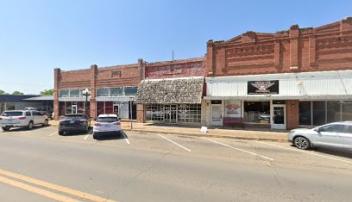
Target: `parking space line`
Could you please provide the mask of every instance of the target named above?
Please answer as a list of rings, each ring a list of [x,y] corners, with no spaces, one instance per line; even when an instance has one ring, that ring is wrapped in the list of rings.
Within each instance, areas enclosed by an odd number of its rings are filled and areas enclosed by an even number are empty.
[[[259,157],[266,160],[270,161],[274,161],[274,159],[270,157],[256,153],[251,151],[245,150],[238,148],[232,146],[218,141],[207,138],[203,138],[205,139],[216,144],[217,144],[233,149],[241,152],[244,153]]]
[[[160,134],[157,134],[158,136],[168,141],[169,142],[170,142],[183,149],[189,152],[191,152],[191,149],[188,148],[170,139]]]
[[[86,140],[88,140],[90,134],[86,134],[88,135],[85,135],[83,139]]]
[[[332,160],[339,161],[352,165],[352,161],[349,161],[341,158],[335,157],[328,155],[319,154],[313,151],[308,151],[297,149],[292,148],[288,148],[281,146],[268,143],[264,142],[256,141],[258,143],[265,145],[279,148],[284,149],[291,151],[299,152],[312,155],[313,156],[315,156],[323,158]]]
[[[123,131],[122,133],[127,144],[130,144],[130,142],[127,136]]]
[[[52,133],[47,136],[52,136],[57,134],[57,131],[56,131]]]

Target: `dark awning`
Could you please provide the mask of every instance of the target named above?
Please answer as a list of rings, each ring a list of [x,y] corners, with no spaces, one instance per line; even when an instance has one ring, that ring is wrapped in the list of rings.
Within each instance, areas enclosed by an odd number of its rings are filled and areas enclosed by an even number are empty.
[[[137,92],[137,103],[150,104],[200,104],[201,102],[203,92],[204,78],[202,77],[192,77],[188,78],[163,79],[143,80],[140,85]]]

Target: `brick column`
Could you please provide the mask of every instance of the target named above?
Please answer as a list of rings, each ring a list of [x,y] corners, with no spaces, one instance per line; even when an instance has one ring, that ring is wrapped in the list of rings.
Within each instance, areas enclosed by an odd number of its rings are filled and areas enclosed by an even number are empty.
[[[96,93],[96,81],[98,69],[97,65],[93,64],[95,65],[91,65],[91,69],[90,88],[91,93],[90,98],[90,116],[95,119],[97,115],[97,110]]]
[[[59,68],[55,68],[54,71],[54,84],[53,101],[53,105],[54,117],[52,117],[56,120],[58,120],[60,115],[59,114],[59,87],[60,81],[61,75],[60,77],[61,71]]]
[[[293,129],[298,127],[299,123],[299,101],[297,100],[288,100],[286,105],[286,109],[287,125],[287,129]]]
[[[140,80],[144,80],[145,78],[145,61],[144,63],[143,59],[138,59],[138,67],[140,75]]]
[[[206,76],[211,76],[215,74],[215,68],[214,45],[213,40],[209,40],[207,43],[207,47],[206,64]]]
[[[290,70],[294,71],[299,69],[299,33],[300,31],[298,25],[292,25],[289,31],[290,43]]]
[[[137,104],[137,121],[138,123],[142,123],[145,122],[145,118],[144,105],[142,104]]]

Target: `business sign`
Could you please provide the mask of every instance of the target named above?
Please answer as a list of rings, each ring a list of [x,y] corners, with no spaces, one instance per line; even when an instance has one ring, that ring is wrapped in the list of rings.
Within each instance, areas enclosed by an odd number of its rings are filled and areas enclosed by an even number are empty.
[[[251,95],[260,94],[279,94],[279,81],[277,80],[271,80],[267,81],[248,81],[247,86],[247,94],[253,94]]]
[[[241,116],[241,102],[236,100],[226,100],[224,103],[225,115],[223,116],[227,117],[236,118],[240,118]]]

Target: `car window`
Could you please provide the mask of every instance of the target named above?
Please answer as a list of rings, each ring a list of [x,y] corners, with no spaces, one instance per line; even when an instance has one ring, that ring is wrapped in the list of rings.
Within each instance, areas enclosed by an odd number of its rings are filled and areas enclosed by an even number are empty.
[[[346,126],[345,130],[347,133],[351,133],[352,135],[352,126]]]
[[[322,132],[345,132],[345,125],[339,124],[333,124],[325,126],[319,128],[319,131]]]
[[[41,114],[40,113],[36,111],[34,111],[32,112],[33,116],[37,116]]]
[[[116,117],[98,117],[97,122],[109,123],[118,121],[118,118]]]
[[[30,112],[26,112],[26,116],[31,116],[31,113]]]
[[[23,112],[21,111],[6,111],[8,112],[3,112],[3,114],[1,115],[6,116],[22,116],[23,114]]]

